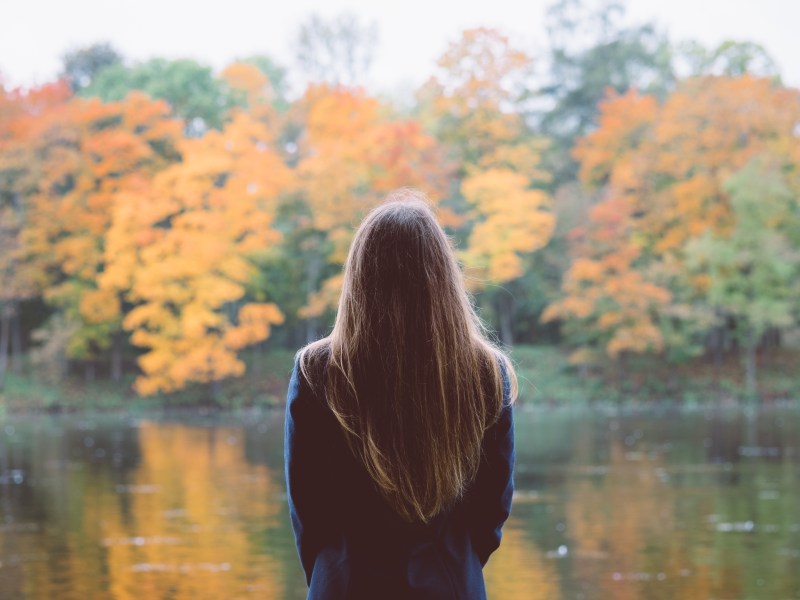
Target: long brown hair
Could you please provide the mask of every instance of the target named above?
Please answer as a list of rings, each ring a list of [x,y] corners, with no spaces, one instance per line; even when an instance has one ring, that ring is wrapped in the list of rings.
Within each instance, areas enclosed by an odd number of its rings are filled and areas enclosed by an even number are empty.
[[[325,358],[324,398],[343,429],[349,447],[360,460],[389,504],[404,520],[425,522],[455,502],[477,475],[484,431],[499,418],[503,404],[502,360],[508,373],[512,403],[518,395],[517,378],[510,359],[489,337],[489,331],[475,311],[449,237],[440,226],[424,194],[404,189],[393,193],[365,217],[354,236],[344,268],[344,280],[333,332],[297,351],[302,374],[314,386],[309,364]]]

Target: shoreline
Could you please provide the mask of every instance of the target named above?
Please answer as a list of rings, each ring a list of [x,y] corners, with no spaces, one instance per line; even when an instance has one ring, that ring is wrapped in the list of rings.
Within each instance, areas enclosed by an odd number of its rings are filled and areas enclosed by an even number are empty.
[[[761,369],[758,398],[745,398],[736,356],[728,356],[722,364],[699,360],[678,364],[669,364],[654,357],[639,357],[623,363],[609,363],[591,368],[581,368],[568,363],[565,350],[558,347],[519,345],[509,352],[519,380],[519,405],[523,410],[571,408],[579,410],[660,409],[733,408],[771,406],[793,407],[800,404],[800,351],[788,349],[775,356]],[[146,397],[137,396],[132,389],[134,375],[128,373],[118,385],[105,379],[87,382],[73,376],[58,384],[44,382],[27,375],[8,374],[5,391],[0,392],[0,414],[190,414],[195,415],[238,414],[282,410],[295,351],[278,349],[264,353],[257,363],[251,363],[242,377],[213,384],[195,384],[177,392]]]

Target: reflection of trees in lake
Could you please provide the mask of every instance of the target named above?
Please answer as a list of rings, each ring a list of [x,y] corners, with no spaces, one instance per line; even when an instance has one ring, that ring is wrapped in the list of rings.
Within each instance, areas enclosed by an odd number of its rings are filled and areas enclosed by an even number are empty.
[[[790,597],[798,592],[797,549],[800,544],[800,526],[794,501],[800,478],[796,462],[786,450],[787,440],[798,440],[798,419],[782,416],[779,420],[763,413],[757,418],[690,415],[661,422],[648,418],[620,422],[610,440],[608,463],[596,471],[575,466],[563,489],[568,554],[564,579],[586,593],[586,598],[733,598]],[[754,458],[741,449],[755,448]]]
[[[0,534],[3,567],[0,571],[0,590],[9,597],[62,598],[66,584],[88,596],[106,586],[105,550],[96,543],[96,529],[102,516],[97,507],[101,497],[115,497],[115,487],[138,464],[140,450],[136,433],[125,419],[98,420],[94,419],[69,420],[40,418],[13,420],[7,425],[15,432],[0,443],[0,471],[0,475],[16,472],[21,479],[19,485],[1,485],[0,521],[3,525]],[[120,498],[117,510],[124,511],[125,507]]]
[[[800,521],[798,517],[800,412],[764,410],[751,419],[745,414],[720,411],[650,415],[618,413],[614,415],[517,411],[518,495],[500,548],[486,567],[489,596],[508,600],[565,597],[679,599],[795,597],[799,586]],[[121,419],[15,419],[13,436],[0,424],[0,477],[23,473],[23,482],[0,483],[0,593],[2,597],[59,598],[119,597],[228,598],[248,594],[265,598],[304,598],[306,589],[295,552],[286,505],[282,463],[282,411],[238,419],[228,417],[162,422]]]
[[[280,486],[266,466],[250,464],[245,460],[240,427],[200,427],[142,422],[137,429],[69,429],[64,435],[51,437],[49,442],[42,437],[28,436],[37,449],[26,452],[40,483],[28,490],[32,504],[16,498],[13,507],[32,507],[17,519],[36,524],[31,532],[14,534],[15,550],[3,549],[5,561],[14,554],[23,557],[17,575],[27,597],[62,598],[67,588],[82,597],[110,596],[119,599],[159,597],[169,589],[171,598],[225,598],[250,592],[265,597],[284,597],[285,573],[294,574],[265,553],[264,528],[279,531],[285,518]],[[113,460],[114,445],[138,448],[134,459]],[[100,460],[90,449],[106,449],[108,460]]]
[[[676,578],[680,567],[680,555],[663,543],[675,530],[674,495],[657,474],[664,466],[664,459],[643,457],[635,461],[629,460],[629,448],[618,435],[610,439],[608,469],[598,477],[573,477],[568,483],[566,494],[566,518],[570,551],[571,575],[579,589],[590,590],[596,586],[602,589],[596,596],[621,599],[666,598],[657,573]],[[631,579],[650,577],[652,582],[631,583]]]
[[[194,427],[143,422],[139,427],[142,455],[141,465],[130,480],[132,503],[130,520],[112,511],[102,529],[102,538],[107,546],[111,590],[116,598],[130,597],[134,591],[171,589],[173,598],[222,598],[253,591],[267,597],[279,597],[283,594],[279,568],[256,545],[252,530],[265,524],[274,525],[281,516],[281,508],[274,484],[266,467],[248,465],[244,459],[241,430],[237,427]],[[153,493],[147,493],[148,486],[155,486]]]
[[[546,558],[541,550],[529,541],[525,535],[525,524],[512,516],[505,527],[501,546],[491,558],[484,571],[488,597],[506,600],[548,600],[561,597],[560,576],[553,561]]]

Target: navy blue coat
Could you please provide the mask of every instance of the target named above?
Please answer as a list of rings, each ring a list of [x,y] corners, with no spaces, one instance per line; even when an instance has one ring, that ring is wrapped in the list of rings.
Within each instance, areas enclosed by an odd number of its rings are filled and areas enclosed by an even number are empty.
[[[314,393],[295,361],[287,393],[284,446],[285,470],[290,514],[298,553],[309,586],[308,599],[333,600],[353,599],[476,600],[486,598],[482,569],[491,554],[500,544],[502,526],[510,514],[513,489],[514,442],[512,408],[509,404],[510,386],[504,364],[504,407],[499,421],[486,432],[483,444],[483,456],[476,480],[453,508],[438,515],[428,524],[411,524],[404,521],[385,503],[365,470],[348,449],[338,422],[321,397]]]

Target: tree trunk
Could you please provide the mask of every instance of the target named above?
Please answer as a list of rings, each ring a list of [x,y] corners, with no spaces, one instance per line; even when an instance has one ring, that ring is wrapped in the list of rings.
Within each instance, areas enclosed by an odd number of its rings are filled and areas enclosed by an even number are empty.
[[[257,373],[260,372],[263,341],[251,345],[251,360],[252,364],[253,372]]]
[[[762,367],[765,365],[770,363],[776,356],[781,345],[781,330],[776,327],[768,328],[762,338],[760,358]]]
[[[673,368],[668,369],[666,389],[668,396],[674,397],[678,396],[680,390],[680,386],[676,370]]]
[[[741,350],[741,358],[745,376],[745,393],[748,400],[755,400],[757,397],[757,359],[756,352],[758,339],[754,332],[751,328],[748,332]]]
[[[0,314],[0,390],[4,390],[5,379],[8,363],[8,355],[10,336],[11,310],[7,305],[3,305],[2,311]]]
[[[95,365],[93,360],[87,360],[84,364],[84,374],[86,383],[91,383],[95,381]]]
[[[316,340],[318,336],[318,326],[317,328],[318,318],[316,317],[311,317],[306,320],[306,343],[310,343]]]
[[[12,310],[13,314],[11,322],[11,367],[13,372],[18,375],[22,374],[23,369],[22,350],[22,345],[21,318],[16,305]]]
[[[622,399],[623,395],[627,395],[630,390],[627,390],[628,372],[628,353],[624,351],[619,354],[617,359],[616,378],[616,383],[615,381],[616,388],[620,394],[620,399]]]
[[[513,330],[512,326],[513,306],[513,299],[510,295],[502,294],[496,300],[495,305],[498,316],[501,342],[509,347],[513,345]]]
[[[717,326],[712,329],[712,340],[711,338],[713,357],[713,379],[715,392],[719,395],[720,387],[720,378],[722,365],[723,351],[723,340],[724,332],[722,326]]]
[[[117,331],[112,336],[111,373],[111,378],[114,383],[119,383],[122,378],[122,336],[121,332]]]
[[[222,390],[222,381],[218,379],[214,380],[210,383],[211,396],[214,403],[219,406],[221,404],[223,388]]]

